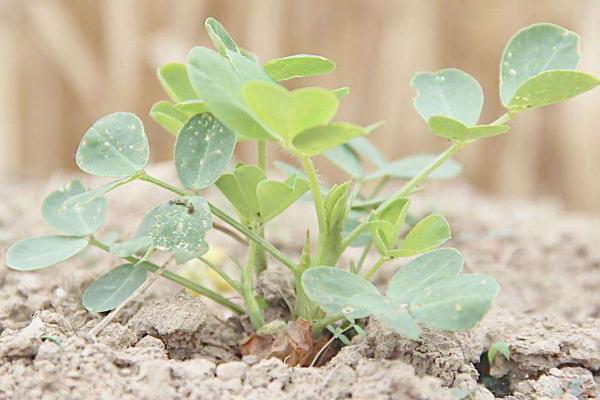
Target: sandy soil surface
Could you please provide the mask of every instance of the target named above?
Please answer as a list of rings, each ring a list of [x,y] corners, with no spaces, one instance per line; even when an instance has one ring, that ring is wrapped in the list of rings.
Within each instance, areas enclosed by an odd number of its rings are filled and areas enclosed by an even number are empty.
[[[209,302],[186,294],[176,286],[160,278],[151,289],[126,307],[125,312],[101,333],[96,342],[85,339],[85,333],[104,316],[85,312],[79,299],[82,292],[96,277],[119,264],[118,259],[92,249],[66,263],[41,271],[29,273],[10,271],[0,259],[0,399],[412,399],[591,399],[600,397],[600,221],[566,212],[549,200],[533,203],[495,200],[479,195],[463,184],[444,185],[417,201],[416,213],[438,210],[446,215],[455,233],[451,245],[461,250],[466,260],[466,270],[492,274],[503,288],[490,314],[472,332],[455,334],[427,331],[419,342],[402,339],[374,320],[366,321],[366,335],[358,337],[321,368],[290,368],[277,359],[259,360],[253,357],[239,357],[239,343],[247,334],[247,323],[231,317]],[[0,246],[4,251],[12,241],[28,236],[48,233],[39,216],[39,205],[45,194],[69,180],[65,175],[58,175],[46,182],[5,182],[0,188]],[[134,187],[109,196],[109,217],[102,232],[117,231],[122,238],[132,234],[144,213],[157,203],[170,198],[168,194],[142,183]],[[271,232],[273,241],[292,256],[298,253],[306,226],[307,205],[300,204],[282,216],[275,233]],[[288,293],[286,275],[273,263],[261,286],[272,303],[280,302],[277,293]],[[485,355],[492,342],[504,339],[510,347],[510,361],[498,356],[490,366]],[[230,255],[243,257],[242,249],[228,238],[212,232],[210,243],[227,249]],[[396,268],[389,264],[378,278],[381,284]],[[162,166],[155,173],[165,176],[170,173]],[[87,185],[96,185],[102,181],[85,178]]]

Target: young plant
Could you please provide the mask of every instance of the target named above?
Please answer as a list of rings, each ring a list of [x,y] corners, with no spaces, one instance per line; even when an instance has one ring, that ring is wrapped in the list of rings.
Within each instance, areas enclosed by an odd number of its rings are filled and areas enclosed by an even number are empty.
[[[281,83],[289,79],[330,73],[336,65],[322,56],[298,55],[275,59],[261,65],[254,55],[238,46],[219,22],[208,18],[205,27],[217,51],[197,46],[189,52],[187,63],[171,63],[158,68],[158,78],[171,100],[155,103],[149,115],[175,137],[174,160],[181,187],[157,179],[144,171],[149,158],[148,142],[141,121],[131,113],[115,113],[101,118],[85,134],[77,151],[76,164],[88,174],[115,178],[100,188],[88,190],[77,180],[48,195],[42,206],[42,219],[63,234],[24,239],[8,249],[7,264],[15,270],[32,270],[48,267],[74,256],[90,245],[108,251],[126,262],[102,276],[83,293],[83,305],[92,312],[112,311],[142,285],[148,272],[160,269],[151,260],[157,252],[171,253],[179,264],[198,258],[214,270],[244,299],[241,305],[218,293],[161,267],[161,275],[249,318],[261,343],[246,343],[246,348],[264,354],[282,354],[267,349],[277,343],[276,338],[305,338],[298,346],[304,353],[291,358],[304,365],[328,341],[321,333],[328,331],[340,338],[351,326],[359,333],[358,319],[374,315],[399,334],[415,339],[420,336],[422,325],[449,331],[469,330],[485,315],[499,288],[494,278],[480,274],[461,274],[463,260],[457,249],[437,248],[451,238],[450,226],[441,214],[433,214],[407,224],[411,196],[428,179],[454,177],[462,168],[450,158],[472,142],[508,132],[507,121],[523,111],[552,104],[591,90],[600,83],[596,77],[575,70],[579,60],[578,35],[553,24],[537,24],[519,31],[506,46],[500,66],[500,97],[507,112],[489,124],[479,122],[484,99],[481,87],[471,75],[457,69],[418,73],[411,82],[417,93],[413,104],[434,134],[450,141],[450,147],[438,156],[420,155],[390,162],[365,138],[380,125],[364,126],[333,120],[349,88],[330,89],[311,87],[289,90]],[[145,216],[133,238],[113,243],[102,242],[96,236],[106,215],[106,193],[140,180],[172,192],[175,198],[154,208]],[[264,239],[266,226],[309,191],[314,204],[319,231],[314,244],[307,235],[300,261],[295,261]],[[266,302],[257,295],[254,284],[268,263],[267,254],[290,270],[296,295],[287,327],[284,321],[265,321]],[[209,249],[204,234],[213,227],[248,239],[248,259],[239,276],[232,276],[201,256]],[[282,181],[268,178],[266,144],[274,144],[296,157],[303,169],[281,163],[276,165],[290,176]],[[321,185],[312,159],[324,155],[347,173],[351,179],[328,188]],[[380,268],[396,259],[418,256],[394,273],[384,296],[371,282]],[[257,145],[257,162],[229,166],[238,141],[252,141]],[[202,192],[215,185],[236,212],[232,216],[202,197]],[[363,248],[362,256],[349,265],[339,265],[339,258],[349,246]],[[390,197],[377,197],[386,184],[395,179],[408,181]],[[366,257],[372,249],[380,255],[376,263],[363,272]],[[374,189],[366,195],[364,187],[372,182]],[[213,224],[214,217],[229,227]]]

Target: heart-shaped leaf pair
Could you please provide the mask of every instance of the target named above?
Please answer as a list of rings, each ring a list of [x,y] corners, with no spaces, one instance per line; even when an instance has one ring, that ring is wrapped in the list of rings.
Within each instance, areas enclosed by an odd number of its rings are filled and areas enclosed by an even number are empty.
[[[512,37],[504,51],[501,64],[500,83],[500,96],[503,104],[513,113],[522,111],[529,108],[540,107],[562,101],[592,89],[600,84],[599,79],[587,74],[575,71],[580,59],[579,48],[580,37],[575,33],[554,24],[544,23],[530,26],[520,31]]]
[[[246,103],[258,118],[287,145],[308,156],[314,156],[344,143],[355,137],[366,135],[370,131],[357,125],[342,122],[330,123],[338,108],[338,100],[335,94],[327,90],[319,88],[304,88],[293,91],[289,91],[280,85],[261,81],[247,82],[243,88],[243,93]]]
[[[202,190],[212,185],[226,169],[233,154],[236,142],[236,138],[234,134],[210,113],[197,114],[187,121],[180,131],[175,144],[175,163],[179,179],[186,188],[197,190]]]
[[[407,216],[409,200],[400,198],[390,203],[383,208],[371,214],[370,219],[371,224],[370,229],[373,240],[380,255],[388,258],[407,257],[433,250],[451,238],[451,234],[449,224],[441,214],[433,214],[424,218],[411,228],[402,241],[398,243],[399,235]]]
[[[263,170],[256,166],[243,164],[239,164],[232,173],[222,175],[216,183],[216,185],[246,222],[266,222],[278,216],[305,193],[309,190],[308,181],[303,177],[292,175],[283,182],[268,180]]]
[[[485,315],[498,291],[498,286],[494,279],[488,276],[477,274],[469,274],[459,275],[463,261],[458,251],[451,249],[440,249],[420,256],[399,270],[394,276],[389,284],[386,297],[382,295],[371,283],[359,276],[338,268],[330,267],[318,267],[307,270],[302,277],[303,286],[307,296],[329,314],[336,315],[342,314],[350,318],[359,318],[374,315],[396,332],[406,337],[416,339],[421,335],[417,322],[441,330],[458,331],[471,329]]]
[[[132,254],[143,249],[150,244],[159,250],[177,253],[196,253],[206,248],[204,238],[207,231],[212,228],[212,218],[210,209],[206,200],[199,196],[184,196],[158,206],[145,216],[136,234],[136,239],[128,242],[111,246],[112,251],[118,254]]]
[[[414,106],[427,123],[434,134],[460,142],[465,142],[506,132],[509,128],[505,126],[501,128],[489,125],[476,125],[480,117],[483,104],[483,92],[478,82],[470,75],[460,70],[452,68],[433,73],[427,72],[422,72],[415,75],[410,83],[417,90],[417,95],[414,100]]]
[[[136,116],[130,113],[119,112],[105,116],[96,122],[84,135],[77,151],[76,158],[77,165],[84,171],[93,175],[122,178],[134,175],[142,170],[148,162],[149,156],[149,150],[148,141],[141,122]]]

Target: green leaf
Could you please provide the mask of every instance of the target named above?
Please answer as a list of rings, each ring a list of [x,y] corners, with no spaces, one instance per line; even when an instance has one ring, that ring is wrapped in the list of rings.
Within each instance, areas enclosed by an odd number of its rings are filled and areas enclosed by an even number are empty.
[[[212,219],[210,209],[206,200],[199,196],[183,196],[155,208],[145,217],[136,235],[138,237],[146,235],[151,238],[153,245],[159,250],[177,252],[193,252],[202,244],[205,234],[212,226]]]
[[[120,257],[129,257],[134,255],[139,252],[143,251],[153,244],[153,240],[147,236],[141,236],[127,241],[114,243],[109,246],[109,252],[116,255]]]
[[[158,78],[163,88],[175,103],[179,103],[183,101],[195,99],[198,97],[190,83],[186,65],[181,63],[169,63],[158,68],[157,73]]]
[[[274,59],[267,62],[263,67],[268,74],[276,81],[281,81],[301,77],[322,75],[334,71],[336,66],[334,62],[322,56],[300,54]]]
[[[187,118],[186,119],[195,115],[209,111],[207,107],[205,102],[201,100],[187,100],[174,105],[175,109],[185,114]]]
[[[225,196],[236,209],[240,215],[251,221],[258,217],[260,212],[257,194],[257,188],[258,184],[266,179],[266,175],[262,169],[254,165],[238,164],[232,174],[224,174],[216,182],[217,187]]]
[[[404,305],[408,305],[412,300],[430,286],[457,276],[462,269],[463,263],[463,258],[457,250],[449,248],[445,248],[432,251],[416,258],[398,270],[391,279],[388,286],[386,295],[392,302],[395,306],[400,307]]]
[[[437,159],[439,155],[431,154],[421,154],[397,160],[386,165],[377,171],[367,176],[365,180],[372,180],[381,178],[385,176],[401,179],[411,179],[420,173]],[[457,176],[462,170],[462,166],[456,161],[450,159],[429,175],[428,179],[447,179]]]
[[[188,119],[187,115],[179,110],[173,105],[166,101],[159,101],[152,106],[149,114],[152,119],[175,136],[176,136],[183,125]]]
[[[95,201],[114,189],[127,183],[131,181],[131,177],[126,177],[126,178],[115,180],[108,183],[96,189],[83,192],[72,196],[66,199],[65,200],[62,206],[62,209],[75,208],[79,207],[83,207],[90,203]]]
[[[188,58],[188,68],[191,84],[201,100],[205,102],[208,109],[218,119],[236,134],[240,139],[265,140],[278,139],[276,135],[256,119],[242,98],[241,88],[245,81],[229,61],[214,51],[203,47],[195,47],[190,52]],[[256,76],[252,80],[257,80]]]
[[[180,265],[188,262],[194,259],[196,259],[206,254],[209,250],[209,246],[203,239],[197,248],[192,252],[183,251],[175,253],[175,261],[177,265]]]
[[[492,277],[479,274],[464,274],[431,286],[415,297],[410,304],[409,311],[417,320],[435,329],[450,331],[459,331],[471,329],[480,321],[489,309],[492,301],[499,291],[499,286]]]
[[[509,131],[511,127],[504,125],[478,125],[469,127],[454,119],[442,116],[435,116],[428,119],[428,124],[433,133],[438,136],[461,142],[466,142],[476,140],[482,138],[490,137],[505,133]]]
[[[78,148],[76,156],[76,162],[80,169],[90,174],[111,177],[127,177],[135,174],[144,168],[148,161],[149,155],[148,141],[141,122],[134,114],[121,112],[108,115],[98,120],[85,134]]]
[[[41,210],[42,218],[46,224],[69,235],[78,236],[84,236],[89,235],[97,231],[103,223],[106,213],[106,199],[103,197],[99,197],[83,206],[64,207],[64,202],[68,199],[85,192],[85,189],[79,180],[74,180],[61,189],[54,191],[47,196],[42,204]]]
[[[289,178],[284,182],[270,180],[266,180],[259,182],[256,188],[256,193],[259,206],[261,220],[265,223],[279,215],[309,190],[309,185],[306,179],[294,176]]]
[[[395,247],[401,229],[406,217],[410,203],[409,199],[399,198],[390,203],[380,210],[371,214],[370,219],[372,223],[370,227],[371,234],[374,240],[376,247],[380,254],[386,254]]]
[[[336,113],[338,106],[338,101],[335,95],[327,90],[319,88],[304,88],[290,91],[279,85],[262,81],[252,81],[244,84],[243,91],[244,99],[250,108],[259,119],[274,132],[289,142],[300,132],[319,125],[327,124]]]
[[[320,154],[329,149],[345,143],[354,138],[366,135],[367,131],[363,128],[353,124],[342,122],[338,122],[325,125],[317,126],[306,130],[296,135],[292,141],[293,146],[302,153],[308,156],[315,156]]]
[[[421,331],[417,323],[405,307],[393,307],[387,299],[379,304],[379,308],[373,313],[380,321],[397,333],[407,338],[415,340],[419,338],[421,334]]]
[[[179,133],[175,146],[175,163],[179,179],[186,188],[200,190],[207,188],[215,182],[227,167],[234,151],[236,138],[234,134],[209,113],[202,113],[194,116],[186,123]]]
[[[136,267],[132,264],[124,264],[113,269],[99,278],[89,286],[87,287],[82,296],[82,304],[89,312],[106,312],[114,309],[127,299],[136,289],[142,285],[146,278],[146,271],[141,265]]]
[[[511,99],[507,107],[512,112],[519,112],[529,108],[541,107],[568,99],[593,89],[600,84],[600,79],[590,75],[576,71],[555,70],[543,72],[529,79],[522,84]]]
[[[383,154],[367,139],[363,137],[358,137],[349,141],[348,145],[354,149],[355,151],[374,165],[380,167],[387,165],[387,161]]]
[[[364,174],[361,164],[360,158],[353,148],[347,144],[344,144],[327,150],[324,154],[331,162],[353,177],[360,177]]]
[[[511,38],[504,51],[501,63],[500,84],[500,95],[503,105],[508,106],[520,87],[529,79],[545,71],[554,70],[572,70],[576,68],[579,62],[580,56],[578,48],[580,39],[577,34],[554,24],[543,23],[532,25],[521,30]]]
[[[227,56],[227,50],[237,52],[241,52],[238,46],[230,35],[220,22],[215,19],[211,17],[205,21],[205,27],[208,34],[215,47],[222,55]]]
[[[424,120],[428,121],[432,116],[446,116],[459,121],[468,126],[476,124],[480,116],[483,104],[483,92],[478,82],[470,75],[458,69],[451,68],[438,71],[434,73],[422,72],[415,75],[410,83],[418,92],[413,102],[415,107]]]
[[[369,316],[373,313],[373,308],[382,307],[381,304],[385,299],[373,284],[361,277],[339,268],[329,267],[314,267],[309,269],[302,274],[302,283],[306,294],[310,300],[316,303],[326,312],[334,315],[339,314],[343,314],[348,318],[361,318]]]
[[[403,257],[410,256],[429,251],[439,246],[451,238],[451,234],[449,225],[445,218],[439,214],[432,214],[423,219],[411,229],[402,242],[399,249],[391,251],[389,255],[395,257]]]
[[[341,87],[339,88],[338,88],[331,90],[331,94],[332,93],[336,96],[338,100],[340,100],[350,94],[350,88],[348,87]]]
[[[22,240],[15,243],[7,250],[6,259],[7,266],[13,269],[25,271],[45,268],[66,260],[74,256],[82,251],[87,246],[88,242],[85,238],[61,236],[42,236]]]
[[[493,343],[488,350],[487,354],[488,362],[492,365],[498,353],[502,354],[506,360],[510,360],[510,351],[509,346],[504,340],[500,340]]]

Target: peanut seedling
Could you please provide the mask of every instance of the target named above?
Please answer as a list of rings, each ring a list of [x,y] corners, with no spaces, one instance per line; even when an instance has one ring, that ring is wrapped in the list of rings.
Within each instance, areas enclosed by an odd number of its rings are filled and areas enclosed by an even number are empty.
[[[43,221],[62,233],[17,241],[8,251],[7,264],[15,270],[33,270],[48,267],[77,255],[88,246],[100,247],[126,262],[102,276],[83,293],[83,305],[92,312],[108,311],[118,306],[147,279],[146,272],[159,269],[150,259],[158,252],[173,254],[178,264],[202,257],[209,247],[204,238],[215,218],[248,240],[247,262],[238,277],[212,266],[242,297],[242,305],[166,269],[161,275],[240,314],[247,315],[256,331],[267,332],[272,321],[265,321],[264,303],[255,290],[256,277],[267,267],[268,255],[290,270],[296,295],[291,320],[307,320],[316,341],[325,330],[341,333],[356,320],[373,315],[406,338],[419,338],[422,325],[449,331],[468,330],[477,324],[488,310],[500,287],[490,275],[460,273],[464,262],[458,250],[439,247],[452,237],[449,224],[441,214],[427,215],[406,229],[411,196],[428,179],[454,177],[462,168],[450,158],[472,142],[509,132],[508,121],[523,111],[559,102],[593,89],[600,83],[599,78],[574,70],[579,62],[578,35],[553,24],[535,24],[518,32],[507,45],[500,64],[500,97],[507,112],[491,123],[480,122],[484,93],[474,77],[456,68],[416,74],[411,83],[418,93],[413,104],[433,134],[450,141],[450,147],[438,156],[420,155],[390,162],[366,139],[380,124],[365,126],[334,120],[341,101],[349,94],[349,88],[328,89],[309,86],[290,91],[281,83],[285,80],[331,73],[336,64],[321,56],[297,55],[259,63],[256,56],[238,46],[218,21],[208,18],[205,27],[217,50],[195,46],[189,53],[186,63],[171,63],[157,69],[159,81],[171,99],[156,102],[149,115],[176,138],[174,149],[175,169],[182,187],[155,178],[145,171],[150,151],[141,121],[131,113],[115,113],[101,118],[85,134],[77,150],[76,163],[85,173],[114,179],[98,189],[88,190],[77,180],[48,195],[42,206]],[[143,220],[133,238],[109,244],[95,238],[107,213],[105,194],[141,180],[174,193],[174,199],[152,209]],[[308,192],[314,204],[318,226],[315,244],[307,237],[299,263],[265,240],[267,225]],[[266,144],[277,145],[296,158],[302,168],[281,163],[275,164],[290,177],[282,181],[268,177]],[[325,156],[349,175],[349,180],[326,188],[320,183],[312,158]],[[407,257],[415,257],[395,273],[383,295],[370,281],[388,263]],[[256,142],[258,162],[230,165],[237,142]],[[235,212],[232,216],[204,198],[202,192],[216,186]],[[362,256],[350,265],[339,265],[340,257],[349,246],[363,248]],[[382,189],[392,180],[407,180],[402,188],[389,197],[378,197]],[[370,251],[377,251],[378,261],[367,269],[364,264]],[[374,188],[365,194],[367,183]]]

